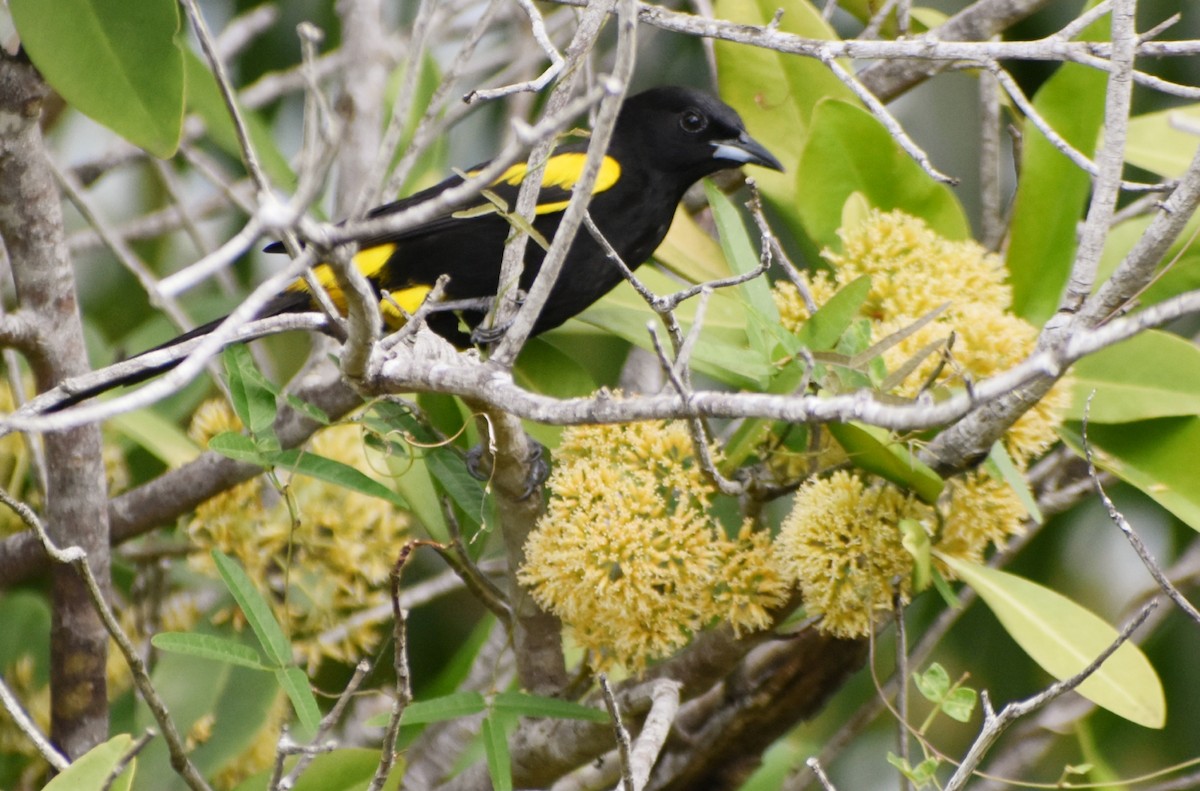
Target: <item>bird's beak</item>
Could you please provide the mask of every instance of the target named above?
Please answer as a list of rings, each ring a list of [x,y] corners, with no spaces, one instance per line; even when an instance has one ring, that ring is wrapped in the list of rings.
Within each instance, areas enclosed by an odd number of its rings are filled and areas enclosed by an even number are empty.
[[[749,136],[744,130],[737,138],[713,141],[711,144],[714,148],[713,158],[730,162],[732,166],[743,164],[754,164],[780,171],[784,171],[783,164],[762,145]]]

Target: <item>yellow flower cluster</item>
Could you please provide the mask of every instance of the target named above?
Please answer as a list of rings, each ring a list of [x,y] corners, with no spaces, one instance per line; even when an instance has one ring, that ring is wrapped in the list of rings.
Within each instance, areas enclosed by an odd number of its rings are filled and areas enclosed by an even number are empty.
[[[736,539],[730,539],[708,512],[715,490],[695,461],[691,437],[682,423],[645,422],[626,425],[577,427],[565,430],[548,485],[552,493],[545,513],[525,545],[526,559],[518,575],[542,607],[557,614],[571,629],[596,669],[619,663],[635,670],[684,646],[695,632],[720,619],[740,630],[762,629],[770,624],[768,609],[785,601],[789,588],[769,549],[769,536],[743,527]]]
[[[831,477],[810,479],[798,492],[793,509],[784,522],[775,547],[781,564],[788,571],[791,581],[800,585],[809,615],[824,615],[820,628],[838,636],[854,637],[867,633],[880,612],[890,610],[897,592],[905,601],[909,595],[912,559],[901,544],[899,521],[906,518],[928,520],[932,514],[928,507],[884,481],[865,482],[859,475],[837,470]]]
[[[808,480],[800,489],[774,548],[791,581],[801,587],[809,613],[823,615],[821,629],[849,638],[867,634],[880,614],[891,609],[895,599],[908,600],[914,559],[901,543],[901,521],[911,520],[927,533],[932,548],[949,556],[979,561],[990,545],[999,545],[1022,529],[1025,512],[1012,488],[980,471],[950,481],[935,508],[865,473],[840,471],[827,478]],[[963,378],[983,379],[1014,365],[1034,350],[1036,328],[1010,313],[1011,294],[1001,261],[974,242],[951,242],[937,235],[918,219],[897,211],[873,211],[863,223],[842,233],[843,252],[824,251],[833,273],[819,272],[806,283],[817,306],[825,303],[836,291],[865,274],[872,286],[859,314],[870,322],[874,343],[940,309],[937,317],[883,354],[888,371],[897,371],[927,347],[955,335],[951,361],[937,374],[932,386],[946,388],[961,385]],[[1050,446],[1069,395],[1061,384],[1006,432],[1005,445],[1022,467]],[[775,287],[775,299],[785,326],[795,329],[810,315],[795,285],[783,282]],[[933,377],[942,355],[934,353],[921,361],[896,387],[895,393],[912,398]]]
[[[351,614],[387,602],[387,578],[398,549],[406,538],[409,517],[384,501],[325,482],[276,469],[295,510],[262,476],[245,482],[200,505],[186,527],[190,537],[201,549],[218,548],[239,560],[265,593],[273,595],[280,621],[290,626],[293,643],[313,666],[323,656],[352,662],[373,645],[373,626],[352,626]],[[308,446],[312,452],[350,465],[384,483],[365,450],[360,430],[351,423],[328,428],[316,434]],[[241,430],[237,419],[223,401],[211,401],[199,408],[189,432],[201,445],[220,432]],[[216,573],[207,551],[193,554],[193,565],[209,573]]]
[[[891,611],[897,597],[903,602],[909,601],[914,558],[902,544],[901,520],[911,520],[926,532],[932,545],[943,554],[978,561],[990,543],[1000,544],[1021,528],[1024,510],[1011,488],[990,478],[986,473],[974,473],[947,482],[947,490],[935,509],[889,483],[862,473],[840,470],[825,478],[812,478],[799,489],[792,512],[785,520],[775,546],[779,565],[786,570],[788,582],[800,586],[809,615],[822,615],[821,630],[846,638],[867,635],[881,614]],[[935,561],[941,573],[948,575],[948,569]]]
[[[964,375],[978,381],[1011,367],[1033,351],[1037,331],[1031,324],[1010,313],[1012,296],[1001,260],[973,241],[950,242],[931,230],[923,221],[899,211],[885,212],[874,210],[859,226],[842,232],[843,252],[823,251],[834,272],[821,271],[811,279],[810,291],[819,306],[840,288],[864,275],[871,277],[871,289],[860,313],[871,322],[873,343],[944,307],[935,319],[883,353],[888,371],[895,371],[932,343],[945,342],[953,332],[952,362],[944,367],[934,383],[941,388],[961,385]],[[1053,443],[1060,415],[1069,403],[1069,389],[1060,384],[1013,426],[1004,438],[1010,454],[1022,465],[1043,452]],[[809,316],[794,284],[779,283],[774,291],[783,324],[795,330]],[[935,353],[927,357],[896,388],[897,395],[914,397],[936,368],[942,355]]]

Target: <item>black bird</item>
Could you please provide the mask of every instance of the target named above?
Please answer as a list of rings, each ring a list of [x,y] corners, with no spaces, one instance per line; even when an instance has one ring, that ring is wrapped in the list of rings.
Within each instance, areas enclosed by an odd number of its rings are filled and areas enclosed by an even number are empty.
[[[782,171],[782,165],[766,148],[750,137],[736,112],[715,97],[695,89],[671,86],[651,89],[628,98],[622,107],[588,207],[595,225],[627,265],[635,268],[650,257],[667,233],[678,203],[692,183],[721,170],[750,163]],[[497,293],[503,247],[512,225],[502,212],[513,207],[528,165],[519,162],[502,174],[474,204],[399,234],[363,241],[354,261],[377,292],[388,291],[392,301],[381,300],[381,309],[391,324],[403,321],[393,302],[411,314],[443,273],[450,277],[443,299],[473,306],[457,312],[431,312],[426,320],[432,329],[462,348],[471,344],[470,333],[486,315],[485,303]],[[585,310],[623,280],[622,273],[591,234],[581,229],[571,246],[561,273],[535,325],[534,334],[548,331]],[[551,240],[585,164],[587,140],[559,146],[545,167],[533,227],[542,240]],[[265,305],[258,317],[320,310],[303,281],[298,281]],[[111,388],[143,381],[174,366],[178,361],[72,394],[51,409],[61,409]],[[456,175],[426,190],[370,211],[370,218],[402,211],[464,181]],[[528,243],[520,289],[530,289],[547,251],[535,238]],[[338,307],[344,309],[344,299],[326,266],[318,266],[314,271]],[[217,319],[156,347],[156,351],[211,332],[223,320]],[[283,250],[275,243],[267,251]]]

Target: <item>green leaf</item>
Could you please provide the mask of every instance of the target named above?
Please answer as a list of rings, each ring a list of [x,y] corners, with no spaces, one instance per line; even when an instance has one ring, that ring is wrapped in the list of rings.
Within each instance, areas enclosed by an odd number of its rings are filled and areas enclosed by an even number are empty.
[[[1200,415],[1200,351],[1194,343],[1177,335],[1153,329],[1080,360],[1076,365],[1072,382],[1073,402],[1068,417],[1081,421],[1089,396],[1094,392],[1088,414],[1089,423],[1117,423],[1172,416]]]
[[[428,451],[424,457],[425,466],[440,488],[446,493],[462,512],[477,527],[482,525],[486,506],[483,483],[472,476],[468,471],[464,462],[458,455],[446,448],[436,448]]]
[[[1005,447],[1000,440],[993,444],[986,463],[986,469],[992,477],[1007,484],[1013,491],[1029,516],[1038,524],[1043,524],[1044,518],[1023,472],[1018,468]]]
[[[507,719],[498,713],[484,718],[482,722],[481,734],[485,749],[487,764],[494,791],[512,791],[513,787],[511,773],[511,755],[508,748],[505,723]]]
[[[241,609],[267,656],[268,661],[278,667],[286,667],[292,664],[292,652],[290,644],[267,602],[259,592],[240,564],[217,549],[212,549],[212,555],[220,575]]]
[[[744,302],[728,293],[732,289],[721,289],[710,296],[699,341],[696,345],[691,360],[695,371],[735,387],[760,389],[774,373],[771,363],[758,355],[745,353],[748,346],[746,308]],[[660,339],[665,339],[665,331],[640,295],[628,283],[624,282],[578,317],[581,321],[624,339],[641,348],[654,351],[646,327],[653,322],[658,329]],[[679,282],[660,272],[643,267],[637,273],[640,280],[656,294],[672,294],[679,289]],[[680,306],[676,313],[685,333],[689,331],[695,315],[696,300],[692,299]]]
[[[408,505],[405,500],[388,486],[350,465],[309,451],[298,449],[289,449],[270,456],[268,460],[271,464],[296,474],[327,482],[346,489],[384,500],[401,509],[407,509]]]
[[[973,715],[978,697],[975,690],[965,687],[958,687],[950,692],[940,704],[940,708],[946,715],[959,722],[968,722]]]
[[[514,375],[518,384],[535,392],[562,398],[586,396],[594,392],[599,384],[578,359],[562,351],[541,338],[533,338],[522,350]]]
[[[1060,680],[1068,679],[1082,671],[1117,639],[1119,633],[1095,614],[1058,593],[1023,578],[978,564],[943,555],[941,559],[960,578],[975,590],[1022,649],[1051,675]],[[1079,693],[1098,705],[1126,719],[1149,728],[1161,728],[1165,724],[1166,706],[1162,686],[1152,666],[1136,645],[1125,641],[1099,669],[1075,688]]]
[[[379,763],[379,749],[349,748],[310,756],[312,760],[290,791],[362,791],[368,787]],[[268,768],[239,784],[233,791],[268,791],[273,769]],[[384,787],[384,791],[391,791],[399,786],[403,776],[404,767],[402,761],[398,763]],[[294,763],[294,759],[286,763],[289,770]]]
[[[151,638],[152,645],[160,650],[184,654],[260,670],[270,670],[273,668],[265,663],[258,651],[251,647],[230,639],[208,634],[173,632],[160,632]]]
[[[936,182],[901,148],[877,119],[860,107],[843,101],[828,99],[819,104],[813,117],[812,130],[801,155],[800,171],[803,175],[803,187],[796,196],[795,208],[806,233],[819,247],[840,248],[838,232],[842,221],[843,205],[859,192],[873,207],[883,210],[899,209],[924,220],[934,231],[947,238],[957,240],[970,238],[969,224],[957,199],[947,185]]]
[[[744,274],[754,271],[759,264],[759,258],[752,245],[741,217],[731,201],[707,179],[704,183],[722,249],[734,274]],[[747,306],[745,326],[750,345],[760,359],[767,363],[772,359],[774,345],[772,335],[782,334],[778,312],[771,295],[770,286],[765,277],[758,277],[739,285],[738,289]]]
[[[307,677],[303,671],[294,666],[275,668],[274,672],[277,681],[289,698],[302,725],[308,733],[315,734],[320,724],[321,714]]]
[[[119,734],[93,748],[73,762],[65,771],[54,778],[44,787],[42,791],[99,791],[103,788],[108,776],[131,747],[134,739],[128,734]]]
[[[935,503],[946,482],[913,454],[903,443],[898,441],[884,429],[856,423],[830,423],[826,427],[846,452],[855,466],[878,475],[917,494],[924,502]]]
[[[284,398],[287,404],[296,411],[322,426],[328,427],[334,423],[327,413],[323,410],[315,405],[304,400],[291,393],[285,393]]]
[[[731,271],[718,242],[697,221],[693,216],[681,206],[676,211],[668,234],[654,253],[654,259],[664,267],[687,281],[696,283],[721,279],[729,276]]]
[[[767,201],[776,208],[792,234],[803,240],[804,229],[799,225],[794,207],[800,194],[810,189],[800,158],[805,143],[813,133],[813,114],[820,100],[830,97],[857,103],[853,93],[817,59],[797,57],[765,48],[749,47],[734,42],[716,41],[715,48],[721,97],[738,111],[750,133],[779,159],[786,170],[782,173],[759,168],[748,169],[748,173],[760,186]],[[771,22],[778,9],[783,11],[777,30],[819,40],[838,40],[836,33],[811,3],[804,0],[717,0],[714,13],[717,17],[748,25],[761,26]],[[816,248],[806,250],[806,254],[816,254]]]
[[[487,701],[479,692],[458,692],[429,700],[412,702],[403,710],[401,722],[405,725],[412,725],[446,721],[481,713],[487,708]]]
[[[804,323],[796,334],[801,344],[806,348],[813,351],[826,351],[834,349],[843,335],[857,317],[870,292],[871,281],[869,276],[863,275],[841,288]]]
[[[1200,104],[1192,104],[1132,117],[1128,125],[1125,152],[1126,162],[1167,178],[1179,178],[1183,176],[1195,155],[1200,138],[1194,130],[1200,126]]]
[[[1118,424],[1088,424],[1088,437],[1098,466],[1139,489],[1194,529],[1200,531],[1200,487],[1196,486],[1194,470],[1196,448],[1200,446],[1200,417],[1177,417]],[[1083,455],[1080,423],[1067,423],[1060,431],[1060,436],[1079,455]]]
[[[1091,178],[1052,145],[1032,123],[1025,122],[1020,172],[1015,193],[1006,261],[1013,290],[1013,311],[1039,326],[1054,312],[1075,256],[1077,227],[1091,190]],[[1059,135],[1089,157],[1093,155],[1103,119],[1107,75],[1102,71],[1071,63],[1061,65],[1034,96],[1033,105]],[[1109,25],[1107,17],[1089,27],[1080,38],[1090,40],[1107,39]]]
[[[911,767],[907,760],[889,751],[887,755],[888,762],[897,769],[919,789],[924,788],[933,778],[939,765],[938,759],[934,758],[925,759],[915,767]]]
[[[742,217],[730,199],[707,179],[704,185],[722,249],[733,274],[742,275],[755,271],[760,265],[760,256],[751,240]],[[769,283],[765,277],[758,277],[743,283],[738,287],[746,301],[760,317],[774,324],[778,324],[779,316],[771,292]]]
[[[958,598],[952,586],[940,572],[936,566],[932,566],[931,570],[933,586],[948,607],[952,609],[957,609],[962,606],[961,602]]]
[[[277,413],[275,387],[268,383],[255,363],[247,347],[243,344],[233,344],[223,351],[223,360],[229,382],[231,404],[235,413],[252,436],[261,443],[262,438],[274,436],[274,423]],[[271,450],[268,446],[262,450]],[[279,448],[276,441],[275,449]]]
[[[492,709],[517,716],[580,720],[595,722],[610,722],[610,715],[604,710],[562,699],[539,696],[513,691],[505,691],[496,695],[492,702]]]
[[[178,41],[180,18],[177,4],[171,0],[53,0],[13,0],[8,4],[23,47],[46,80],[69,104],[157,157],[168,158],[177,150],[181,135],[184,105],[184,72],[182,51]]]
[[[209,439],[208,448],[213,451],[234,460],[268,467],[270,463],[267,455],[262,452],[251,437],[236,432],[222,432]]]
[[[168,420],[154,410],[145,409],[119,414],[108,420],[106,425],[126,437],[170,467],[178,467],[194,459],[200,454],[201,450],[173,421]]]
[[[410,510],[429,534],[437,541],[446,541],[450,539],[449,527],[442,509],[441,496],[427,465],[424,461],[394,456],[387,456],[384,463],[395,476],[395,486],[399,492],[410,505]]]
[[[212,141],[227,154],[241,162],[243,155],[234,124],[214,76],[206,64],[193,51],[187,50],[184,62],[187,81],[187,104],[189,109],[204,120],[207,132]],[[242,113],[251,143],[267,176],[282,189],[291,191],[296,185],[296,177],[287,160],[280,150],[269,128],[256,113],[243,108]]]
[[[946,696],[950,689],[950,677],[946,670],[938,663],[934,662],[924,673],[912,673],[914,683],[920,693],[931,702],[938,703]]]
[[[912,585],[914,590],[919,592],[927,589],[932,582],[932,543],[928,534],[920,522],[913,519],[901,519],[899,525],[901,536],[901,545],[910,555],[913,559]]]

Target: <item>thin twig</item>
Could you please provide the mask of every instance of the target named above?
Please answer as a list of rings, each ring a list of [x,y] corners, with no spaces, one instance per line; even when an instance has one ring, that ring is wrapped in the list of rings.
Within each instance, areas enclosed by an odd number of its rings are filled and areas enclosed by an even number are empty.
[[[1167,577],[1138,534],[1109,497],[1101,481],[1095,465],[1092,445],[1088,437],[1088,423],[1091,404],[1095,394],[1094,389],[1086,401],[1083,416],[1081,433],[1088,469],[1088,475],[1110,518],[1123,533],[1160,589],[1192,620],[1200,625],[1200,612]]]
[[[162,311],[179,327],[187,330],[193,324],[175,300],[162,292],[154,275],[122,238],[116,234],[99,212],[92,199],[87,196],[83,187],[69,171],[60,168],[52,159],[47,159],[48,165],[64,192],[118,260],[139,282],[145,291],[152,305]]]
[[[437,119],[444,114],[449,93],[472,58],[480,41],[492,29],[495,18],[503,5],[503,0],[489,0],[488,4],[462,40],[459,49],[450,65],[442,76],[440,84],[430,97],[426,108],[383,187],[383,195],[389,199],[397,195],[410,176],[413,168],[432,142],[443,132],[449,122],[457,121],[462,115],[451,114],[439,124]],[[387,161],[393,161],[395,156],[394,151]],[[470,106],[463,104],[462,108],[467,111]]]
[[[547,33],[544,19],[539,9],[529,0],[517,0],[518,4],[528,17],[530,22],[530,30],[537,44],[550,61],[550,65],[537,77],[530,80],[491,89],[477,89],[466,94],[462,99],[468,104],[500,98],[519,92],[534,92],[542,90],[563,71],[566,60],[554,45]]]
[[[396,753],[396,744],[403,712],[412,699],[411,681],[407,653],[407,612],[400,604],[400,587],[403,570],[416,546],[415,542],[410,542],[401,549],[392,571],[390,580],[393,617],[393,635],[394,667],[396,686],[387,727],[384,734],[379,763],[367,791],[379,791],[387,781],[395,765]]]
[[[897,730],[898,754],[906,766],[910,766],[909,709],[908,681],[909,677],[908,646],[904,602],[900,586],[897,584],[893,600],[893,620],[896,632],[896,707],[899,721]],[[900,791],[910,791],[913,785],[904,773],[899,773]]]
[[[807,767],[811,770],[826,791],[837,791],[835,787],[821,766],[818,758],[814,756],[807,759],[805,763]]]
[[[985,70],[979,73],[980,113],[980,157],[979,168],[980,180],[982,243],[988,250],[998,250],[1005,232],[1004,214],[1002,205],[1001,150],[1001,111],[998,85],[992,72]]]
[[[34,531],[47,554],[56,562],[73,566],[81,576],[97,613],[125,659],[133,681],[159,726],[165,739],[173,768],[193,791],[212,791],[189,757],[188,752],[164,702],[154,687],[145,664],[136,647],[122,629],[106,598],[99,582],[92,571],[86,552],[76,546],[61,548],[55,545],[38,516],[25,504],[12,498],[5,489],[0,488],[0,501],[14,512],[24,524]]]
[[[269,194],[270,184],[252,143],[245,120],[237,102],[236,93],[229,78],[223,59],[216,47],[206,22],[195,0],[180,0],[191,22],[209,66],[215,76],[221,95],[234,126],[240,149],[248,172],[262,194]]]
[[[348,704],[372,669],[372,663],[367,660],[361,660],[356,664],[353,674],[331,708],[321,720],[316,732],[309,741],[309,747],[320,747],[321,751],[336,749],[336,744],[324,744],[325,740],[340,720]],[[300,752],[300,757],[292,768],[283,779],[281,784],[269,786],[272,788],[292,788],[319,752],[310,750]]]
[[[614,734],[618,747],[618,752],[622,778],[621,785],[625,791],[639,791],[632,773],[630,736],[622,721],[620,709],[607,678],[607,674],[601,673],[597,678],[603,694],[603,698],[611,720]]]
[[[52,745],[47,737],[41,732],[36,724],[24,709],[16,696],[0,677],[0,704],[9,715],[17,727],[29,740],[38,752],[56,772],[64,772],[71,762]]]
[[[867,40],[878,39],[883,25],[888,17],[896,6],[898,0],[885,0],[872,15],[869,19],[867,24],[857,38],[861,40]]]
[[[1015,721],[1038,710],[1057,698],[1074,689],[1095,673],[1113,653],[1120,648],[1158,606],[1158,598],[1149,602],[1122,629],[1115,640],[1079,673],[1051,685],[1038,694],[1024,700],[1009,703],[998,714],[992,710],[986,691],[981,693],[984,713],[984,723],[980,732],[967,754],[945,787],[945,791],[960,791],[970,779],[987,752],[1005,730]]]
[[[911,138],[878,98],[839,63],[837,59],[822,55],[821,59],[828,69],[860,99],[906,153],[932,178],[936,181],[953,186],[958,184],[958,179],[943,173],[934,167],[928,155]]]
[[[151,741],[157,735],[152,729],[148,729],[137,738],[126,752],[119,758],[110,771],[105,781],[99,791],[108,791],[136,757]]]
[[[1065,155],[1079,168],[1094,178],[1098,176],[1097,165],[1060,135],[1053,127],[1037,110],[1017,83],[1002,66],[994,62],[988,62],[987,67],[1013,102],[1055,148]],[[1119,188],[1132,192],[1166,192],[1173,186],[1170,182],[1151,183],[1135,182],[1119,179]]]

